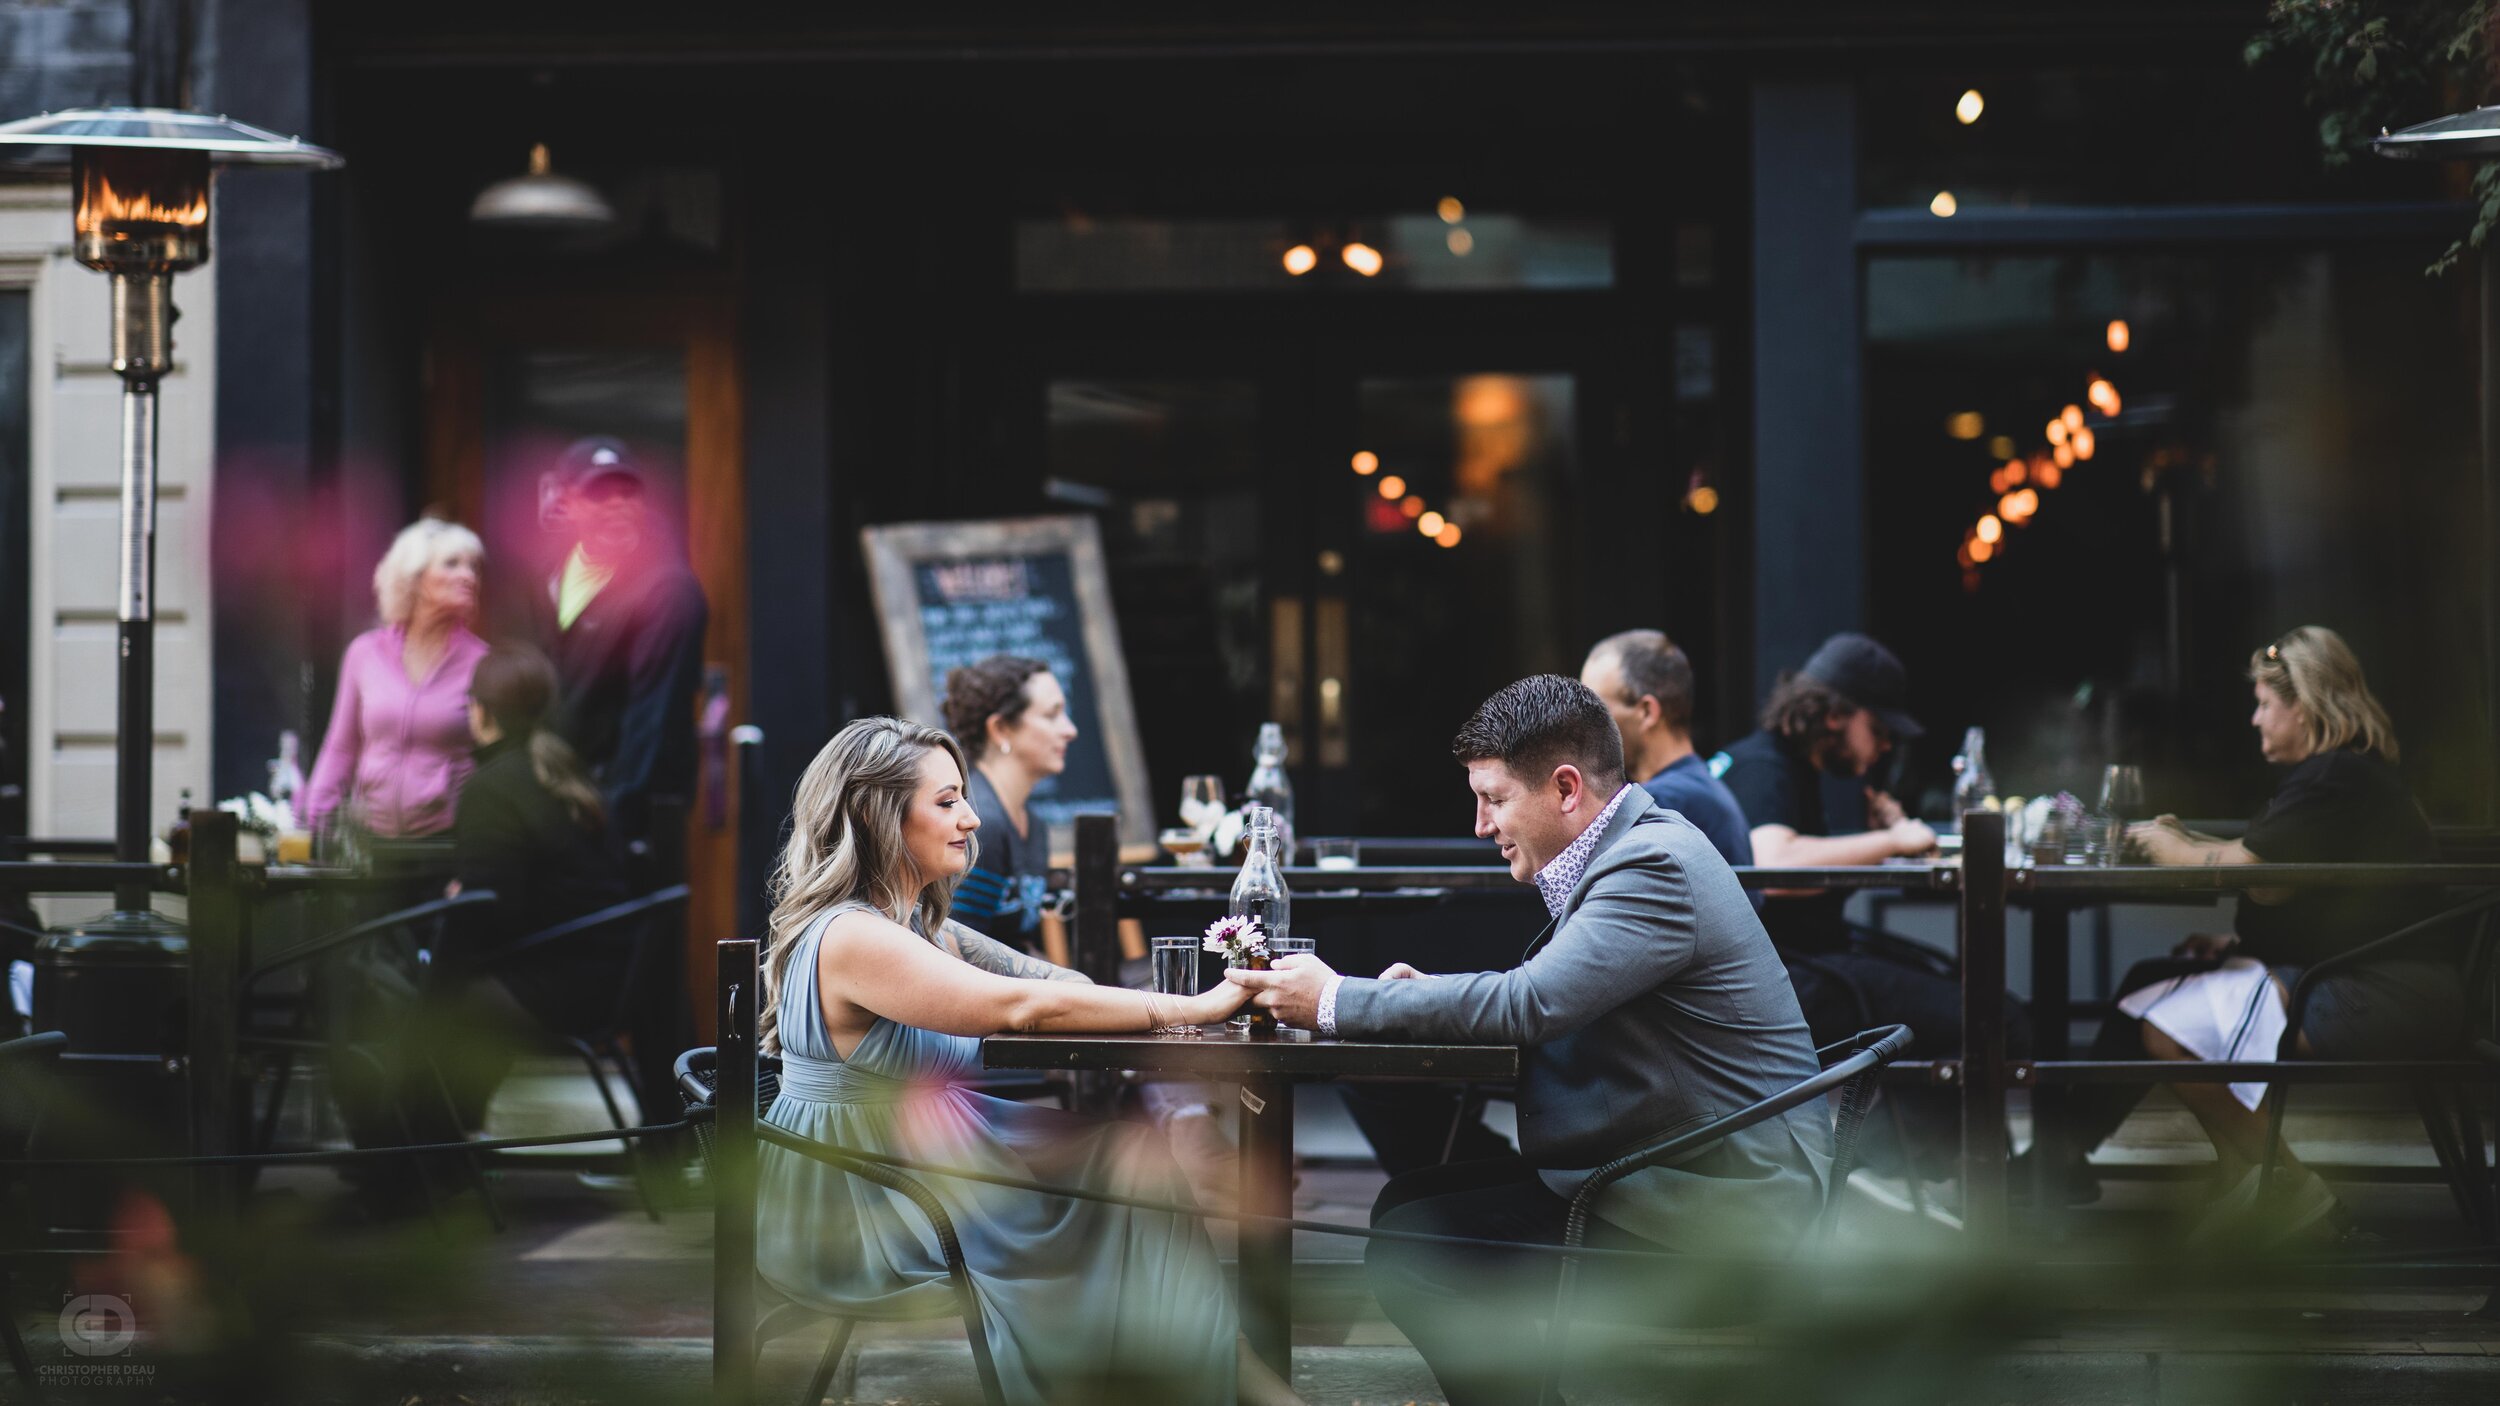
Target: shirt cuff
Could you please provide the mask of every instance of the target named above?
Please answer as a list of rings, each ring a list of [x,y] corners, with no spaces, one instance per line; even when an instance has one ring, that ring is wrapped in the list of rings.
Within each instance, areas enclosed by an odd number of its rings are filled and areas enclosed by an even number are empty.
[[[1337,1036],[1336,1002],[1344,976],[1340,974],[1331,976],[1324,986],[1316,1011],[1314,1024],[1317,1034],[1327,1037]]]

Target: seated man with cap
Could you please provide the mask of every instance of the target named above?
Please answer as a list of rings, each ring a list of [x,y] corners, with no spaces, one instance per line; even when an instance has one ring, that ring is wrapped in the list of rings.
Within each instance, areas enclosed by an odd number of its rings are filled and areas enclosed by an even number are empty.
[[[1935,847],[1935,833],[1866,779],[1895,745],[1924,731],[1907,710],[1906,670],[1886,646],[1861,633],[1832,635],[1796,672],[1781,676],[1763,707],[1757,731],[1726,748],[1722,779],[1748,818],[1755,863],[1764,867],[1857,867],[1925,853]],[[1847,892],[1816,889],[1772,892],[1763,904],[1763,921],[1789,972],[1817,1044],[1830,1044],[1870,1027],[1903,1022],[1915,1032],[1910,1059],[1960,1058],[1962,1035],[1960,984],[1949,958],[1898,939],[1853,932],[1844,917]],[[1959,1146],[1958,1114],[1949,1093],[1899,1091],[1899,1109],[1927,1174],[1942,1175]],[[2008,1046],[2027,1053],[2029,1024],[2009,997]],[[1870,1162],[1882,1164],[1889,1119],[1870,1123]]]

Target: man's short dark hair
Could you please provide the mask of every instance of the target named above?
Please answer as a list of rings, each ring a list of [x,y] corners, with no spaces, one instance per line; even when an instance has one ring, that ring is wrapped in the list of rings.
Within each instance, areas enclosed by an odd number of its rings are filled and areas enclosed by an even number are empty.
[[[1693,670],[1687,655],[1662,632],[1651,629],[1636,629],[1609,636],[1593,647],[1592,654],[1613,657],[1621,673],[1628,695],[1625,703],[1636,704],[1643,695],[1656,698],[1664,725],[1679,733],[1690,733],[1694,706],[1695,683]]]
[[[1526,677],[1502,688],[1486,700],[1459,731],[1453,743],[1454,754],[1462,763],[1497,759],[1522,778],[1540,781],[1560,764],[1574,765],[1594,788],[1608,793],[1624,784],[1625,766],[1621,737],[1611,715],[1595,693],[1579,681],[1550,673]]]

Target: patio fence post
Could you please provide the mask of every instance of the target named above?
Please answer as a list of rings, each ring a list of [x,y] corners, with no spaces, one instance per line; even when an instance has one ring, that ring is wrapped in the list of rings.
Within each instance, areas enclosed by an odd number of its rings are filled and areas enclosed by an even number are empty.
[[[1082,814],[1075,817],[1076,839],[1074,876],[1075,911],[1070,940],[1072,961],[1076,968],[1097,984],[1117,985],[1119,956],[1116,894],[1119,864],[1117,816],[1106,814]]]
[[[1959,926],[1964,1036],[1960,1059],[1963,1146],[1961,1167],[1966,1230],[1975,1244],[1992,1248],[2001,1242],[2007,1222],[2006,1182],[2007,1178],[2005,992],[2008,875],[2005,842],[2007,817],[2000,812],[1972,811],[1961,816],[1963,842]]]
[[[752,1401],[756,1337],[756,1275],[757,1025],[760,990],[757,941],[742,939],[718,943],[718,1025],[712,1173],[715,1211],[713,1384],[715,1406],[747,1406]]]

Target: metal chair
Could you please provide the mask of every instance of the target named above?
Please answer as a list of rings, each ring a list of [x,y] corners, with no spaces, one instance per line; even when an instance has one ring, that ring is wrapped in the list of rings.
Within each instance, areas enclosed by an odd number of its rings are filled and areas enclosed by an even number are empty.
[[[659,954],[670,930],[657,917],[689,902],[690,886],[678,883],[535,933],[473,962],[436,964],[437,981],[447,984],[495,976],[531,956],[563,944],[576,944],[621,932],[628,934],[631,950],[611,1008],[595,1027],[579,1031],[545,1030],[552,1043],[579,1058],[599,1092],[612,1127],[622,1130],[631,1126],[614,1097],[606,1074],[609,1068],[635,1093],[638,1109],[646,1115],[662,1101],[664,1091],[643,1088],[622,1046],[634,1023],[639,998],[658,969]],[[646,1215],[657,1221],[660,1213],[650,1174],[649,1158],[640,1140],[630,1140],[626,1153]],[[437,1069],[432,1071],[437,1090],[448,1109],[452,1101]]]
[[[1563,1244],[1576,1249],[1584,1243],[1588,1219],[1599,1192],[1634,1172],[1679,1158],[1735,1133],[1841,1090],[1842,1100],[1834,1121],[1834,1155],[1823,1205],[1810,1232],[1811,1248],[1818,1254],[1826,1249],[1837,1224],[1838,1210],[1855,1159],[1858,1132],[1874,1091],[1875,1071],[1900,1056],[1913,1038],[1909,1027],[1897,1024],[1867,1031],[1817,1052],[1826,1067],[1818,1074],[1737,1112],[1666,1138],[1604,1164],[1591,1173],[1571,1201]],[[1559,1377],[1577,1285],[1578,1258],[1563,1258],[1549,1330],[1540,1401],[1546,1406],[1560,1406]]]
[[[890,1305],[830,1314],[790,1300],[759,1279],[759,1294],[772,1301],[759,1318],[755,1340],[759,1357],[764,1344],[823,1318],[831,1324],[827,1344],[800,1400],[801,1406],[818,1406],[829,1391],[856,1324],[861,1321],[908,1321],[955,1316],[963,1321],[986,1403],[1003,1406],[1003,1396],[959,1241],[950,1217],[924,1184],[892,1167],[830,1155],[826,1160],[846,1172],[885,1187],[910,1201],[928,1222],[948,1270],[949,1282],[928,1292],[901,1295]],[[705,1045],[685,1052],[675,1063],[676,1080],[689,1117],[696,1117],[697,1142],[708,1174],[714,1154],[715,1124],[699,1115],[712,1110],[717,1086],[717,1048]],[[767,1055],[757,1061],[758,1120],[777,1095],[780,1061]]]
[[[2471,931],[2460,964],[2470,1008],[2455,1079],[2417,1079],[2412,1084],[2428,1138],[2466,1224],[2486,1246],[2500,1246],[2500,1169],[2484,1165],[2484,1132],[2473,1102],[2478,1083],[2494,1090],[2493,1118],[2500,1124],[2500,1086],[2491,1085],[2478,1066],[2500,1062],[2500,957],[2489,931],[2494,909],[2500,907],[2500,890],[2469,899],[2387,935],[2322,960],[2305,969],[2288,994],[2286,1027],[2278,1046],[2277,1059],[2296,1073],[2294,1078],[2276,1082],[2268,1099],[2269,1132],[2259,1180],[2271,1180],[2277,1164],[2290,1090],[2297,1077],[2298,1045],[2309,997],[2322,978],[2447,927],[2450,935]]]
[[[32,1357],[19,1329],[14,1306],[13,1282],[4,1261],[0,1261],[0,1340],[28,1401],[40,1403],[43,1399]],[[22,1071],[31,1066],[51,1064],[68,1046],[68,1037],[62,1032],[46,1032],[0,1042],[0,1092],[16,1094]],[[33,1091],[27,1091],[32,1106],[23,1138],[12,1136],[13,1155],[22,1156],[33,1135],[35,1122],[40,1119],[41,1100]],[[22,1243],[25,1226],[12,1224],[11,1242]]]

